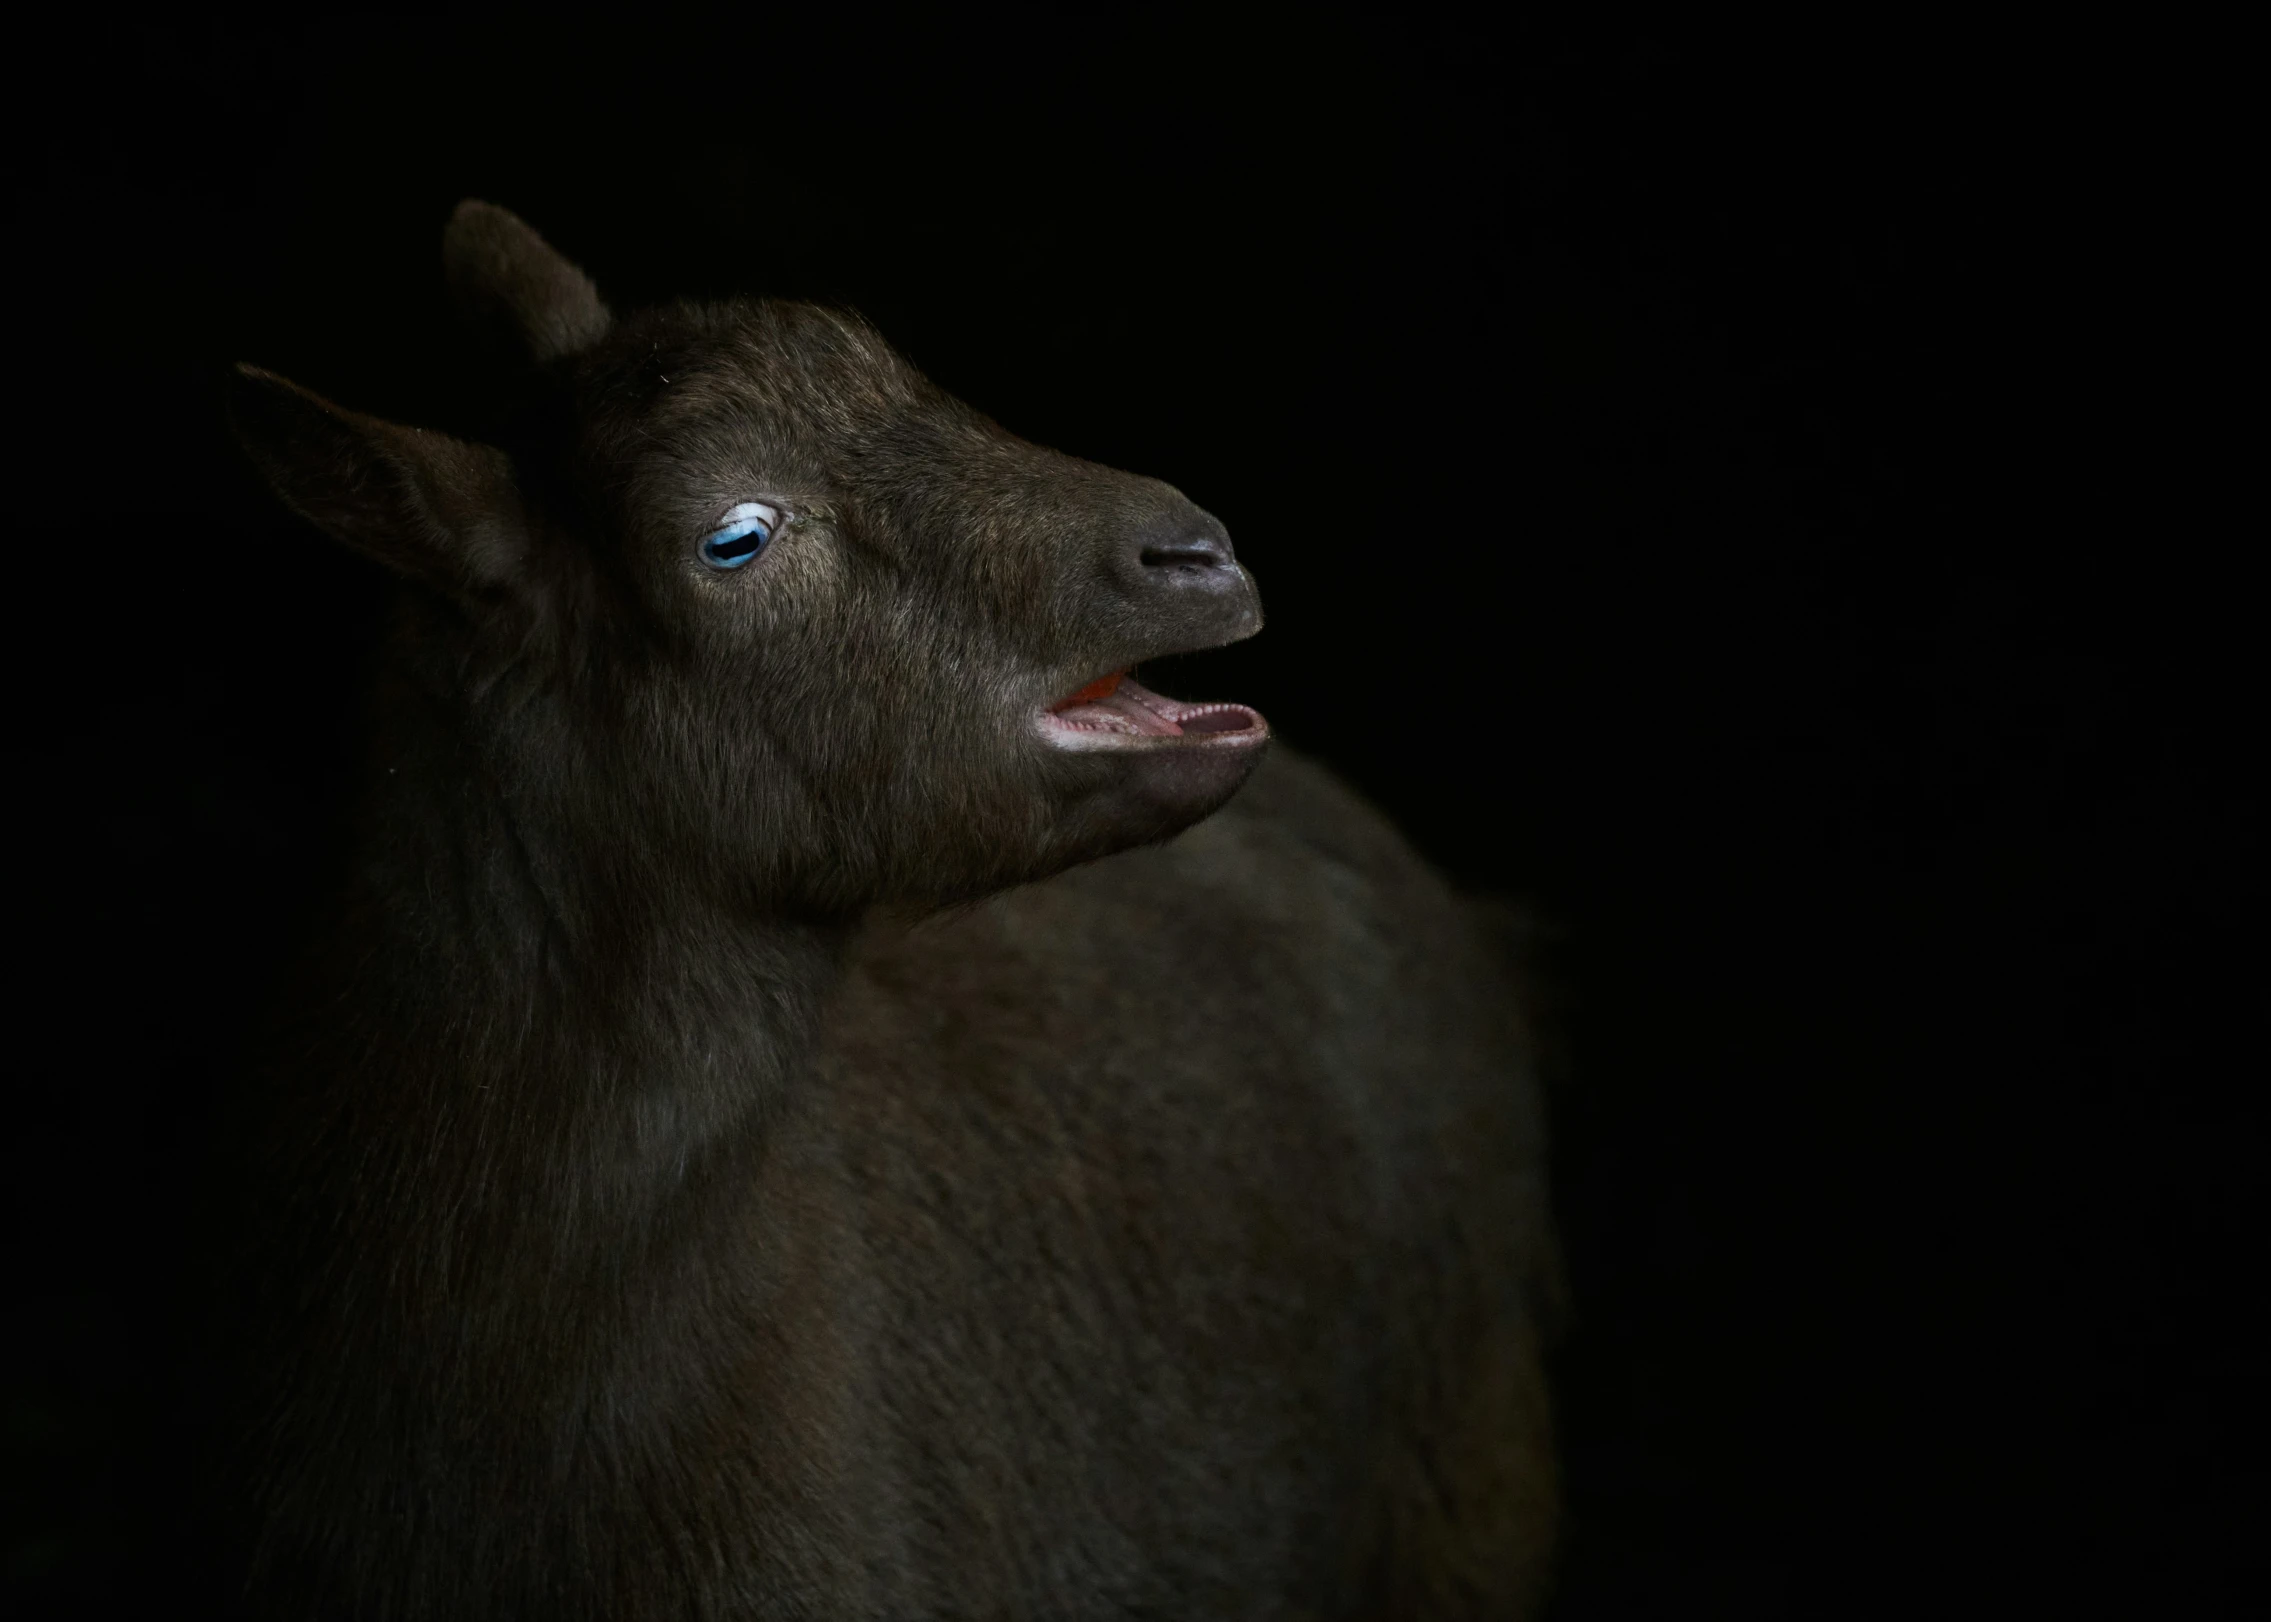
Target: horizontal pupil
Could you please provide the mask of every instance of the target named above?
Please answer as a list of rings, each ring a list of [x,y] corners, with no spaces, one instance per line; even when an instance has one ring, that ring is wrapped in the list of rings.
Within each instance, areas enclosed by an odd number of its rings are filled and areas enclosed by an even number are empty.
[[[706,554],[714,560],[724,562],[738,562],[754,555],[767,541],[769,533],[762,525],[742,529],[738,527],[711,538],[705,545]]]

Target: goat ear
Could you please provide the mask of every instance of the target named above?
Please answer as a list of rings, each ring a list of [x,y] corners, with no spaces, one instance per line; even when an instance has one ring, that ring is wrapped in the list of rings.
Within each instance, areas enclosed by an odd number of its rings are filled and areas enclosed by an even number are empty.
[[[239,364],[229,379],[227,411],[235,435],[284,503],[348,546],[462,600],[480,597],[511,580],[525,557],[527,528],[510,458],[497,449],[347,411],[276,374]]]
[[[609,330],[613,319],[590,279],[513,213],[488,203],[469,199],[458,204],[443,235],[444,272],[453,298],[466,318],[504,339],[512,348],[541,364],[595,345]]]

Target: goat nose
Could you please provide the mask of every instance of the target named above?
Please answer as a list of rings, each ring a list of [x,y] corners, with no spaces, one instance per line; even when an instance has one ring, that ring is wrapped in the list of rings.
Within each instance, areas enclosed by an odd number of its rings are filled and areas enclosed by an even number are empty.
[[[1221,524],[1208,515],[1187,509],[1159,515],[1114,546],[1113,572],[1121,588],[1149,615],[1165,615],[1153,628],[1163,635],[1190,636],[1194,643],[1249,633],[1260,626],[1260,612],[1251,578],[1240,564]]]

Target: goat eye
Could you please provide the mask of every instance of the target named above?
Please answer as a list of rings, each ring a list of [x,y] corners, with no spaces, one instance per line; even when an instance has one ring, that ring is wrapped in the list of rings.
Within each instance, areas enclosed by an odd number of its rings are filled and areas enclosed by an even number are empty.
[[[716,569],[729,570],[740,568],[755,559],[769,542],[780,525],[781,515],[777,508],[761,503],[741,503],[725,514],[718,528],[705,537],[698,550],[704,562]]]

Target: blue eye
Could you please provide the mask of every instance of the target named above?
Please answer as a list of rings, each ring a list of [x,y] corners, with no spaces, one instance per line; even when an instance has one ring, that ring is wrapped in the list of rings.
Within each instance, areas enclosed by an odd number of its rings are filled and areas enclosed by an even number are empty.
[[[729,570],[740,568],[755,559],[770,541],[780,524],[781,516],[777,509],[761,503],[741,503],[725,514],[718,527],[701,542],[700,554],[704,562],[716,569]]]

